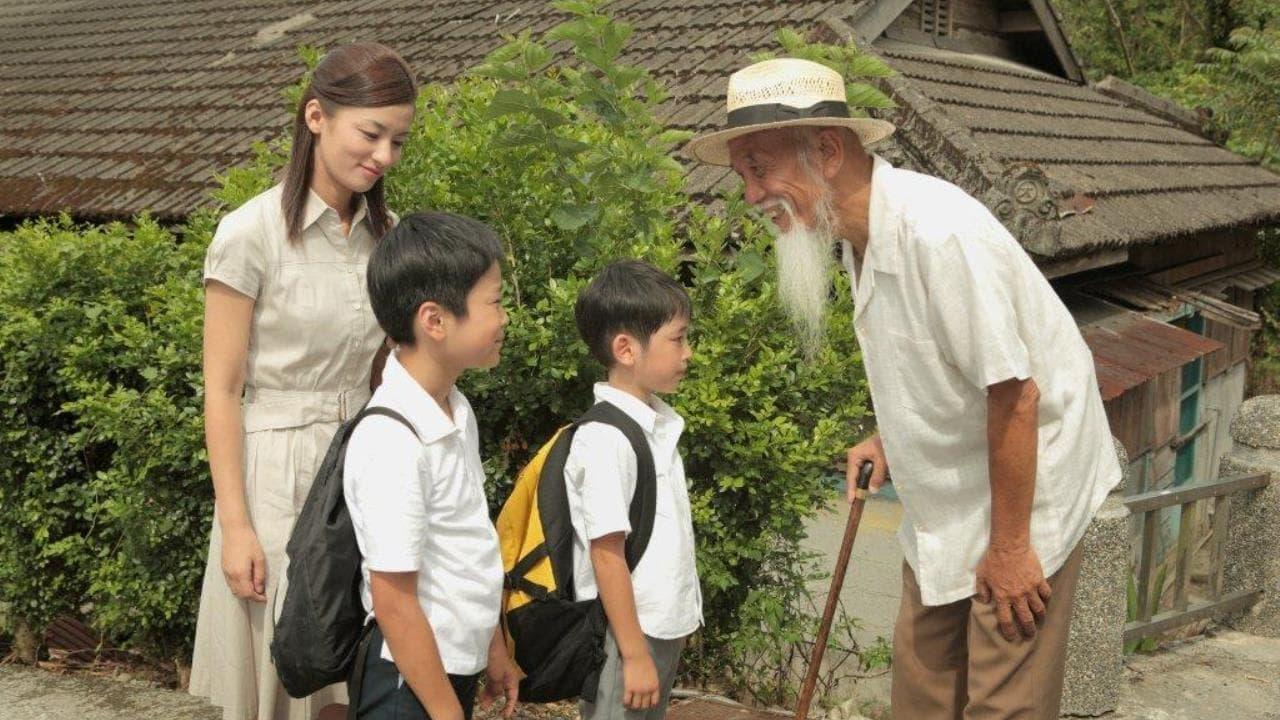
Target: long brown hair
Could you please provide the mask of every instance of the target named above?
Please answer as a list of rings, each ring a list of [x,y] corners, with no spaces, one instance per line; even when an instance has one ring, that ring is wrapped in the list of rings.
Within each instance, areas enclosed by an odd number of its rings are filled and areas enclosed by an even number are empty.
[[[391,49],[378,43],[355,43],[334,49],[326,54],[317,66],[296,110],[291,152],[283,187],[282,205],[289,242],[297,242],[300,238],[305,207],[313,172],[316,138],[306,123],[306,106],[312,98],[318,100],[324,113],[331,116],[340,107],[380,107],[415,103],[417,84],[411,69],[405,60]],[[383,180],[381,176],[364,194],[367,204],[368,220],[377,238],[390,229],[390,217],[386,207]]]

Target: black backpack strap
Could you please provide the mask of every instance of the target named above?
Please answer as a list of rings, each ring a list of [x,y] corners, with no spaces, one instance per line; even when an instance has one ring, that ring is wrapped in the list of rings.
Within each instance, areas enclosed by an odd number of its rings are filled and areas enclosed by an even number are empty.
[[[645,553],[652,534],[656,511],[657,478],[653,455],[644,431],[629,415],[612,403],[603,401],[596,404],[580,417],[575,425],[579,426],[591,422],[597,422],[609,425],[619,430],[629,442],[637,459],[637,478],[635,490],[629,509],[629,519],[631,530],[626,539],[626,556],[629,569],[633,571]]]
[[[338,458],[338,468],[343,468],[350,439],[361,420],[371,415],[378,415],[390,418],[405,426],[417,438],[421,439],[414,427],[402,414],[388,408],[380,406],[366,406],[358,414],[338,431],[342,434],[341,443],[341,452]]]
[[[347,720],[357,720],[359,705],[363,688],[366,663],[373,629],[377,621],[366,622],[357,645],[357,651],[348,681],[348,688],[350,695],[347,716]],[[343,429],[344,435],[342,452],[345,460],[346,447],[355,429],[364,418],[373,415],[387,417],[405,426],[416,438],[420,438],[414,426],[400,413],[382,406],[365,406]]]
[[[362,419],[371,415],[378,415],[390,418],[398,422],[408,428],[415,438],[420,438],[415,428],[403,415],[392,409],[380,406],[367,406],[361,410],[349,424],[350,432],[352,432]]]
[[[363,690],[364,679],[368,653],[372,638],[372,631],[376,625],[376,621],[366,622],[362,630],[357,646],[358,649],[348,681],[349,704],[348,705],[347,720],[358,720],[358,710]]]

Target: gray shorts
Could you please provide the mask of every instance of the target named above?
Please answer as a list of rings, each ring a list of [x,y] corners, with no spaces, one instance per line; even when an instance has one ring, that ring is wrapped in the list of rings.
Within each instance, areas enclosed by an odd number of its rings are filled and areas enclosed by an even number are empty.
[[[606,660],[601,672],[597,694],[593,702],[584,698],[580,703],[581,720],[661,720],[665,717],[671,690],[674,684],[680,656],[685,644],[685,638],[663,640],[645,636],[657,670],[661,695],[659,705],[646,711],[628,710],[622,705],[625,689],[621,657],[613,632],[609,630],[606,634],[605,646]]]

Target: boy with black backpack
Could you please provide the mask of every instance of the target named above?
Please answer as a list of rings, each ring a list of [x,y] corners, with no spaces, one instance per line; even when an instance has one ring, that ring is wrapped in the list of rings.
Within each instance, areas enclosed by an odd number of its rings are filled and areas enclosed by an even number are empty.
[[[580,295],[574,308],[578,328],[593,357],[607,368],[607,381],[594,386],[595,402],[613,405],[642,430],[651,458],[641,458],[621,429],[601,421],[581,424],[571,442],[564,472],[573,537],[573,587],[578,601],[599,596],[607,618],[605,658],[594,694],[584,693],[580,707],[583,720],[611,720],[618,718],[657,720],[664,716],[685,639],[702,625],[702,599],[695,564],[693,528],[684,471],[678,445],[685,421],[656,394],[674,392],[685,374],[691,352],[687,336],[691,318],[690,298],[676,281],[646,262],[620,261],[605,267]],[[634,530],[632,504],[638,478],[647,463],[655,481],[651,529],[642,556],[629,558],[627,541]]]
[[[470,719],[480,673],[487,669],[486,696],[507,695],[506,716],[514,710],[519,679],[498,627],[503,575],[497,537],[487,511],[475,413],[454,382],[467,369],[493,367],[498,363],[507,317],[502,305],[501,244],[494,231],[476,220],[446,213],[408,215],[379,242],[369,262],[367,281],[372,307],[381,327],[398,346],[385,365],[381,384],[367,407],[393,411],[409,424],[382,413],[364,417],[349,438],[344,467],[344,495],[362,558],[360,596],[372,624],[361,644],[353,672],[351,704],[358,718],[416,718],[438,720]]]

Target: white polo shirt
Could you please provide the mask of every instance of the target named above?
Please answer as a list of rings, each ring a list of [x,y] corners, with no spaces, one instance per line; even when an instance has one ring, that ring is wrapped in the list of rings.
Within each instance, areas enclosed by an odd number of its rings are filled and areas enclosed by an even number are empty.
[[[393,353],[387,360],[381,383],[369,403],[398,411],[416,428],[419,438],[390,417],[372,416],[362,420],[350,439],[345,462],[344,492],[362,557],[361,595],[364,607],[373,616],[369,572],[417,572],[417,597],[433,629],[446,673],[467,675],[479,672],[487,666],[488,647],[499,620],[503,573],[497,535],[488,513],[475,415],[465,396],[454,387],[449,397],[453,420],[407,372]],[[393,661],[388,645],[384,644],[382,658]]]
[[[656,512],[650,544],[631,575],[638,617],[642,632],[655,639],[677,639],[693,633],[702,623],[702,598],[697,573],[691,511],[682,460],[677,447],[685,422],[670,406],[655,396],[651,407],[632,395],[604,383],[595,384],[595,402],[608,401],[632,418],[644,431],[653,456],[657,479]],[[597,597],[598,589],[589,553],[590,541],[617,532],[630,533],[629,509],[637,482],[637,461],[631,445],[621,431],[609,425],[589,423],[576,430],[566,463],[565,475],[571,522],[574,532],[574,576],[576,597],[581,600]]]
[[[859,274],[847,241],[843,260],[852,280],[855,306],[854,325],[892,478],[905,510],[899,534],[907,561],[915,573],[925,605],[943,605],[975,594],[975,569],[989,544],[991,502],[988,460],[986,388],[1008,379],[1034,379],[1039,391],[1037,473],[1030,528],[1031,541],[1046,577],[1059,570],[1121,474],[1097,383],[1092,356],[1067,309],[1025,251],[986,207],[952,184],[930,176],[899,169],[875,157],[870,201],[868,250]]]

